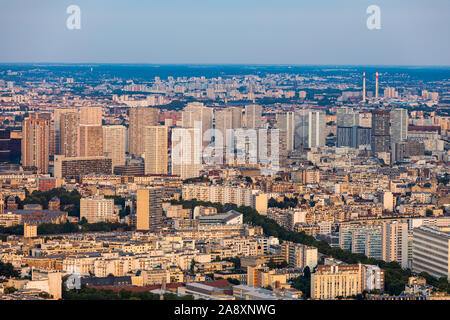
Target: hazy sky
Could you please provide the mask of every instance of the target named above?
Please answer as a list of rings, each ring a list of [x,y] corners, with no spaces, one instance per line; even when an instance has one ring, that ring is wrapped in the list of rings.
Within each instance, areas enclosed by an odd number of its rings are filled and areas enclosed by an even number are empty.
[[[53,62],[156,63],[210,63],[251,64],[312,64],[401,65],[450,65],[450,0],[226,0],[0,0],[0,62]],[[66,8],[73,3],[81,8],[81,30],[69,30],[66,26],[67,15]],[[381,9],[381,30],[369,30],[366,25],[367,16],[366,9],[369,5],[378,5]]]

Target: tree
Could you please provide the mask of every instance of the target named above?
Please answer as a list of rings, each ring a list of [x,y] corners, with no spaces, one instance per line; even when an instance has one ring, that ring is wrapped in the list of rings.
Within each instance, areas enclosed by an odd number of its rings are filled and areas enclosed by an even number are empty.
[[[285,260],[279,263],[275,263],[272,257],[267,264],[267,266],[271,269],[278,269],[285,268],[289,265],[288,264]]]
[[[311,276],[311,274],[309,266],[306,266],[303,271],[303,276],[306,278],[310,278]]]
[[[37,190],[34,191],[30,194],[27,189],[25,192],[26,198],[22,201],[17,201],[19,208],[23,208],[23,204],[40,204],[44,209],[48,209],[48,203],[52,198],[56,196],[60,199],[60,203],[62,210],[66,210],[70,216],[80,216],[80,204],[81,194],[76,190],[70,191],[70,192],[63,188],[56,188],[45,192]]]
[[[13,292],[17,291],[17,289],[13,287],[5,287],[4,290],[4,294],[8,294],[6,295],[10,294],[15,293]]]
[[[13,265],[10,263],[4,263],[0,261],[0,276],[7,277],[5,278],[10,278],[19,277],[19,273],[18,271],[14,269]]]
[[[191,273],[194,273],[194,268],[196,264],[196,262],[193,258],[191,261],[190,268]]]
[[[304,298],[309,298],[310,296],[311,275],[310,268],[306,266],[303,271],[303,276],[300,276],[291,280],[292,286],[302,292]]]
[[[126,216],[130,215],[131,211],[130,207],[128,206],[126,206],[126,207],[120,210],[119,213],[119,217],[122,218]]]
[[[239,285],[240,283],[241,282],[237,279],[231,278],[229,276],[226,280],[231,283],[235,285]]]
[[[42,298],[47,299],[53,298],[53,296],[46,292],[41,292],[37,295]]]
[[[273,259],[271,258],[269,262],[268,261],[267,266],[271,269],[275,269],[277,265],[275,263]]]
[[[276,207],[282,209],[290,208],[292,207],[296,207],[298,204],[298,198],[293,198],[285,197],[281,202],[274,200],[276,199],[270,198],[268,202],[268,207]]]
[[[239,257],[236,257],[232,258],[226,258],[222,260],[227,261],[228,261],[233,263],[234,265],[234,270],[239,270],[241,267],[241,261]]]

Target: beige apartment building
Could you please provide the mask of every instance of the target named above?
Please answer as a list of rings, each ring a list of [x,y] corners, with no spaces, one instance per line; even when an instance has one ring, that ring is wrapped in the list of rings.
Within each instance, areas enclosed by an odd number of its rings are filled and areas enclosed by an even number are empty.
[[[330,265],[318,266],[315,272],[311,274],[311,298],[316,299],[334,299],[338,297],[348,297],[360,294],[365,290],[369,291],[376,290],[384,290],[384,271],[377,266],[365,265],[359,264],[357,265]]]
[[[93,197],[81,198],[80,201],[80,218],[85,218],[90,223],[112,221],[114,217],[114,199],[107,199],[102,196],[91,196]]]
[[[60,118],[59,123],[60,123],[59,136],[59,153],[67,157],[74,157],[78,156],[78,140],[79,132],[80,116],[78,112],[68,112],[60,114]]]
[[[145,151],[144,146],[145,148],[144,137],[145,127],[150,126],[156,126],[159,121],[159,110],[154,108],[140,107],[131,107],[129,115],[129,153],[134,156],[141,157]]]
[[[25,223],[24,226],[24,238],[32,238],[37,236],[37,225],[32,225]]]
[[[36,168],[41,173],[48,173],[49,158],[50,128],[49,120],[41,118],[39,118],[39,114],[35,113],[24,119],[22,131],[23,135],[22,142],[22,166]]]
[[[256,209],[261,214],[266,214],[268,203],[268,194],[261,192],[255,192],[249,188],[228,186],[216,185],[188,184],[184,184],[182,187],[182,198],[186,200],[196,199],[201,201],[223,203],[221,204],[232,203],[238,206],[248,206]]]
[[[145,127],[144,134],[144,141],[145,163],[145,174],[168,174],[168,128],[165,126],[149,126]]]
[[[278,273],[274,270],[271,270],[267,267],[263,267],[257,266],[258,267],[247,266],[247,285],[255,287],[259,287],[264,288],[269,287],[269,286],[275,289],[284,288],[288,288],[291,286],[287,282],[287,273]]]
[[[262,107],[259,105],[248,105],[246,106],[245,107],[245,124],[246,128],[256,129],[261,127],[262,111]]]
[[[2,214],[0,214],[0,226],[6,227],[10,227],[12,226],[21,224],[22,220],[22,215],[13,213],[11,212],[6,212]]]
[[[162,188],[151,188],[147,189],[137,189],[137,230],[144,231],[157,231],[161,228],[162,224]]]
[[[112,159],[112,167],[123,165],[125,165],[126,159],[126,127],[121,125],[112,125],[110,126],[103,126],[103,154],[107,157]]]
[[[281,245],[281,254],[285,257],[285,261],[293,268],[299,268],[303,269],[308,266],[311,271],[317,266],[318,262],[318,249],[314,247],[302,245],[286,241]]]
[[[79,125],[79,137],[78,135],[79,142],[79,152],[78,157],[88,157],[103,156],[103,131],[102,126],[94,125]]]
[[[82,125],[86,125],[101,126],[103,117],[102,114],[102,107],[83,107],[81,108],[80,109],[80,124]]]
[[[76,128],[78,127],[79,119],[79,112],[78,108],[55,108],[53,111],[52,120],[53,118],[54,132],[55,154],[63,154],[61,148],[62,144],[61,137],[61,129],[64,125],[60,122],[62,121],[62,116],[67,113],[73,113],[77,115],[78,116]]]

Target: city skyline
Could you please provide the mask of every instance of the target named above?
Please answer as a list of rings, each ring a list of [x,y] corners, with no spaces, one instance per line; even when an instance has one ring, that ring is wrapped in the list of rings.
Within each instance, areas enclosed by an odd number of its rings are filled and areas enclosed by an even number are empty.
[[[110,300],[117,304],[111,308],[97,308],[104,319],[106,310],[119,310],[120,300],[139,300],[148,312],[152,299],[168,319],[249,316],[288,319],[305,305],[322,312],[312,300],[384,301],[389,300],[450,300],[450,82],[449,1],[390,0],[330,0],[314,1],[292,0],[151,0],[59,0],[0,0],[0,249],[0,300],[56,301]],[[335,318],[337,308],[323,308],[329,310]]]

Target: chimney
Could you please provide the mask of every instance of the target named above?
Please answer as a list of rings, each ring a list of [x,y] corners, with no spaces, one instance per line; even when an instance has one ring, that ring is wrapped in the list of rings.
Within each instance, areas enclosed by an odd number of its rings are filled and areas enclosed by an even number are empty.
[[[379,92],[378,87],[378,70],[376,70],[376,83],[375,94],[375,98],[378,98],[378,90]]]
[[[363,98],[362,102],[365,103],[366,101],[366,84],[365,69],[363,72]]]

